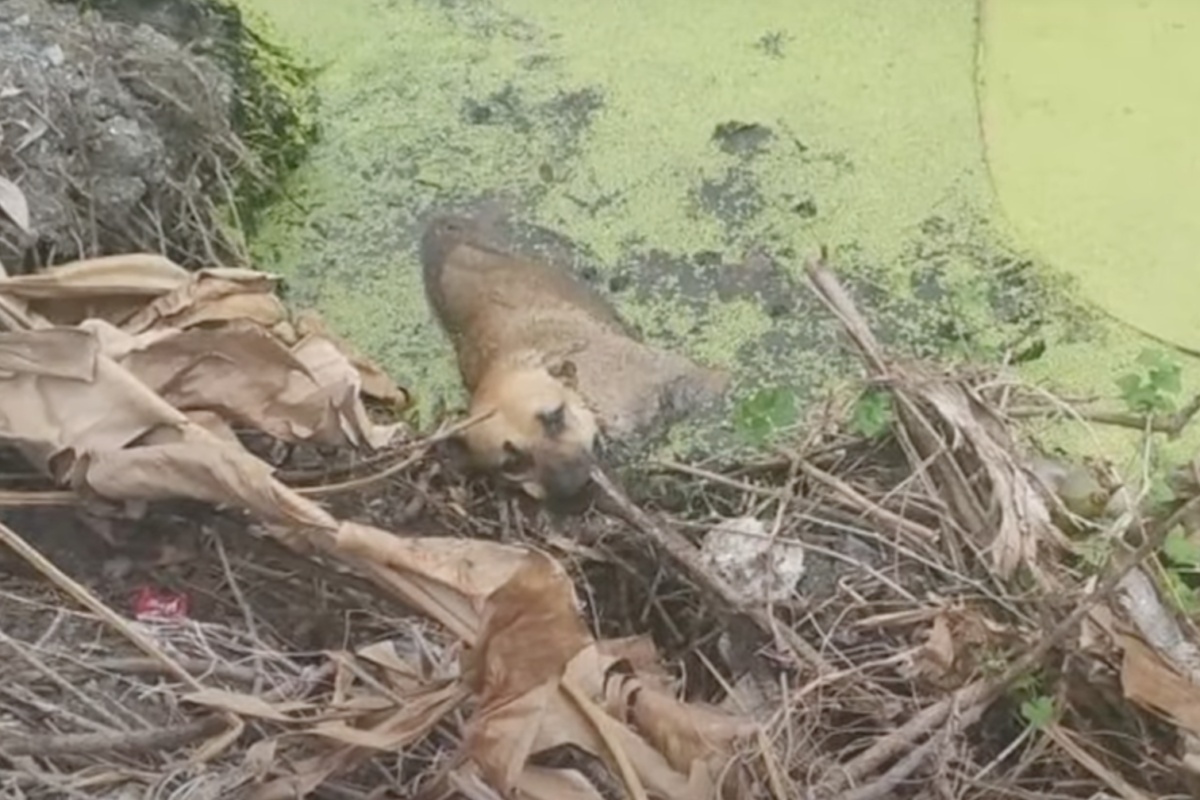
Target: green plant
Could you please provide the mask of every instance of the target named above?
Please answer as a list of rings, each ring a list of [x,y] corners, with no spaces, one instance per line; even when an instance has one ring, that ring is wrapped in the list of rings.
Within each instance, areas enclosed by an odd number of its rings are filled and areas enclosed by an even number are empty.
[[[1147,499],[1152,507],[1161,507],[1174,502],[1177,498],[1167,478],[1167,474],[1169,467],[1152,464],[1156,468],[1151,475],[1147,493]],[[1152,457],[1157,457],[1160,449],[1154,446],[1151,452]]]
[[[1020,704],[1020,713],[1025,720],[1033,729],[1042,729],[1052,721],[1055,711],[1055,705],[1052,698],[1044,694],[1038,694],[1027,699]]]
[[[1200,613],[1200,591],[1189,584],[1185,577],[1200,572],[1200,544],[1187,537],[1182,528],[1176,528],[1169,532],[1163,544],[1162,553],[1165,562],[1163,571],[1167,592],[1180,611],[1190,617]]]
[[[1022,717],[1031,728],[1038,729],[1045,727],[1053,718],[1055,711],[1054,699],[1049,696],[1043,688],[1041,675],[1036,672],[1028,672],[1015,679],[1012,683],[1011,690],[1012,694],[1021,699],[1019,710]]]
[[[1195,616],[1200,610],[1200,594],[1186,582],[1178,569],[1166,568],[1163,573],[1168,595],[1179,611],[1190,617]]]
[[[1163,553],[1171,562],[1177,565],[1194,569],[1200,566],[1200,544],[1186,537],[1181,527],[1177,527],[1168,533],[1163,546]]]
[[[1139,356],[1136,362],[1146,369],[1141,373],[1131,372],[1115,380],[1123,399],[1132,412],[1140,414],[1169,413],[1176,408],[1174,397],[1181,391],[1181,365],[1159,350],[1146,349]]]
[[[735,411],[734,426],[741,436],[754,445],[762,445],[778,431],[795,423],[798,417],[797,397],[791,389],[778,387],[760,390],[740,404]]]
[[[893,413],[890,393],[885,390],[872,388],[865,391],[859,398],[854,408],[850,422],[850,427],[853,432],[868,438],[877,438],[886,433],[892,423]]]

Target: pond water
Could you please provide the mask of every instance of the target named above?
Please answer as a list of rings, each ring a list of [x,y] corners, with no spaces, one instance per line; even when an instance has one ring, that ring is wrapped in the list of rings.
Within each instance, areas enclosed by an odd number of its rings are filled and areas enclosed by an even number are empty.
[[[1035,2],[984,3],[982,71],[987,84],[981,109],[997,193],[1023,244],[1035,248],[1049,263],[1077,274],[1086,297],[1125,322],[1169,342],[1200,352],[1200,291],[1194,278],[1200,231],[1194,220],[1200,207],[1200,103],[1200,4],[1186,0],[1155,0],[1135,3]]]
[[[764,388],[782,387],[803,400],[832,381],[858,375],[855,362],[836,353],[836,325],[814,300],[802,277],[803,259],[824,244],[884,341],[911,355],[990,356],[1012,348],[1044,352],[1022,369],[1071,389],[1114,395],[1113,379],[1149,340],[1080,306],[1080,287],[1064,277],[1078,259],[1057,249],[1066,266],[1046,260],[1027,239],[1029,213],[1013,215],[1031,189],[1008,177],[1000,207],[981,126],[976,0],[766,1],[741,5],[707,0],[573,4],[545,0],[240,0],[269,23],[276,38],[320,66],[322,139],[252,243],[260,266],[286,275],[296,298],[314,305],[415,392],[425,416],[440,402],[460,402],[451,351],[430,318],[420,286],[414,239],[422,216],[437,208],[489,205],[512,214],[512,239],[526,249],[564,253],[651,339],[735,371],[734,406]],[[1006,165],[1023,163],[1009,136],[1000,155]],[[985,102],[1006,132],[1020,130]],[[1195,368],[1184,369],[1185,388],[1195,388]],[[991,68],[1002,74],[1019,49]]]

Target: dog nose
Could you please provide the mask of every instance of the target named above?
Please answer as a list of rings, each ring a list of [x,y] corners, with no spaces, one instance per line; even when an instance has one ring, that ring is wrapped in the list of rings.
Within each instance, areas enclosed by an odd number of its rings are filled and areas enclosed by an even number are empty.
[[[590,482],[593,465],[593,460],[590,456],[582,455],[557,464],[542,476],[542,483],[548,496],[558,499],[570,499],[579,494]]]

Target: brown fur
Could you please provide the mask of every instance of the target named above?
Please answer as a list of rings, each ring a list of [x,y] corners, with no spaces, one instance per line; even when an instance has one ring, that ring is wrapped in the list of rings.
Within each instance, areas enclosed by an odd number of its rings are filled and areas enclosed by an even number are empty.
[[[621,439],[636,435],[671,408],[681,411],[724,390],[728,378],[722,373],[701,368],[684,358],[643,344],[603,296],[565,271],[551,265],[506,254],[488,243],[489,235],[476,220],[445,215],[429,222],[421,241],[423,276],[428,301],[454,346],[463,383],[471,397],[471,415],[491,412],[490,418],[465,430],[462,441],[476,466],[505,476],[535,497],[571,498],[589,482],[599,432]]]

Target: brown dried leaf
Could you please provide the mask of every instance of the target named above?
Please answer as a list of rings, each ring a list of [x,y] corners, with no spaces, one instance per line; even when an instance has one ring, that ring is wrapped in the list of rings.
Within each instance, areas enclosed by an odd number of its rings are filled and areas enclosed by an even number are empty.
[[[383,678],[391,689],[398,693],[413,691],[420,687],[425,681],[420,666],[405,659],[396,651],[394,641],[381,641],[359,649],[355,652],[360,659],[373,663],[385,670]]]
[[[658,743],[667,747],[672,757],[688,764],[682,771],[673,767],[666,755],[621,721],[626,703],[610,703],[608,713],[591,698],[604,697],[609,674],[625,676],[624,670],[610,670],[619,659],[603,656],[579,617],[572,585],[560,565],[541,553],[535,554],[486,600],[479,644],[467,656],[463,674],[479,692],[479,708],[464,730],[464,749],[489,784],[500,793],[529,790],[550,775],[529,765],[530,755],[564,744],[574,745],[606,762],[613,776],[627,777],[631,793],[686,799],[707,797],[714,780],[703,760],[724,749],[730,718],[713,711],[690,709],[668,697],[631,677],[625,699],[641,696],[648,698],[636,713]]]
[[[560,564],[542,553],[531,552],[525,564],[487,598],[482,618],[482,627],[478,643],[464,658],[464,679],[479,693],[482,706],[502,705],[544,684],[556,685],[571,659],[593,641],[577,610],[573,584]]]
[[[912,674],[941,687],[954,685],[954,674],[958,654],[958,650],[948,609],[940,608],[933,614],[929,628],[919,634],[924,640],[921,647],[916,650],[911,664]]]
[[[213,322],[248,321],[269,329],[286,319],[287,311],[274,293],[279,281],[277,276],[248,269],[211,268],[189,275],[189,280],[145,306],[122,326],[128,332],[134,334],[157,328],[186,329],[200,324]]]
[[[602,742],[594,739],[591,728],[587,730],[587,736],[578,735],[583,731],[576,731],[578,741],[592,743],[591,751],[599,755],[621,753],[640,783],[651,796],[678,798],[682,800],[707,800],[718,796],[712,771],[701,763],[695,763],[690,771],[684,772],[675,769],[665,755],[653,746],[637,731],[626,725],[618,724],[609,717],[602,717],[609,723],[604,725]],[[552,717],[543,729],[543,735],[551,732],[567,717],[563,712]],[[539,741],[535,751],[545,749],[546,743]]]
[[[933,663],[934,666],[944,673],[949,671],[953,667],[955,660],[955,647],[946,613],[943,613],[934,618],[925,646],[925,653]]]
[[[145,306],[122,326],[127,332],[137,333],[160,328],[187,329],[204,323],[240,321],[275,331],[286,325],[287,312],[274,293],[279,280],[277,276],[246,269],[214,268],[199,271],[190,276],[189,281]],[[340,356],[337,361],[348,362],[351,372],[358,374],[351,383],[369,396],[401,406],[408,405],[409,397],[380,368],[364,357],[353,347],[330,331],[316,312],[310,310],[297,313],[293,334],[302,340],[311,338],[329,343]],[[323,361],[332,362],[329,356],[320,356]],[[296,349],[304,346],[303,340]]]
[[[557,682],[543,684],[504,704],[481,706],[464,728],[464,750],[479,766],[484,777],[495,790],[507,795],[516,784],[534,750],[534,744],[543,730],[549,728],[553,721],[548,719],[550,706],[557,699],[559,692]],[[556,730],[564,739],[570,739],[569,730],[559,726]],[[574,720],[576,728],[582,728],[582,721]]]
[[[29,209],[25,194],[15,182],[0,176],[0,214],[12,221],[21,231],[27,235],[31,234]]]
[[[1001,652],[1007,647],[1019,645],[1018,635],[1010,629],[994,622],[981,610],[970,604],[955,603],[938,607],[925,637],[924,646],[916,653],[914,664],[917,674],[940,688],[958,687],[975,678],[982,667],[982,654]]]
[[[575,771],[571,771],[528,766],[522,772],[516,784],[517,796],[524,800],[605,800],[603,795]]]
[[[309,399],[321,389],[301,363],[260,327],[235,325],[221,328],[165,332],[142,339],[147,344],[124,353],[108,351],[120,363],[177,409],[207,408],[236,423],[251,426],[285,441],[305,441],[330,429],[332,412],[327,404],[314,404]],[[341,443],[338,435],[331,443]]]
[[[992,411],[971,389],[958,383],[935,379],[921,381],[913,389],[923,397],[953,429],[954,435],[969,444],[989,477],[991,488],[990,496],[998,505],[999,518],[995,521],[994,536],[989,545],[994,566],[1002,577],[1009,578],[1022,563],[1038,574],[1042,571],[1037,559],[1039,545],[1051,545],[1070,550],[1069,542],[1052,522],[1049,506],[1030,475],[1017,462],[1012,454],[1014,450],[1003,427],[997,424]]]
[[[568,666],[563,682],[577,686],[590,697],[601,698],[610,719],[628,723],[609,728],[610,733],[632,764],[647,789],[663,796],[686,798],[713,798],[718,777],[732,753],[732,744],[757,730],[750,720],[701,706],[690,706],[675,699],[653,681],[643,681],[640,675],[629,675],[626,669],[614,669],[617,660],[604,657],[596,646],[591,646],[582,651]]]
[[[355,347],[331,331],[316,311],[306,310],[297,314],[294,322],[297,335],[303,338],[314,336],[331,342],[357,370],[361,379],[361,389],[363,393],[380,401],[402,407],[407,406],[410,400],[408,392],[398,386],[374,363],[361,354]]]
[[[97,333],[106,353],[169,403],[181,411],[203,410],[217,414],[228,423],[256,428],[284,441],[308,441],[333,445],[368,445],[376,449],[388,443],[399,430],[399,426],[377,426],[369,420],[358,396],[355,371],[336,351],[323,353],[319,375],[260,326],[241,321],[217,328],[152,330],[133,337],[96,319],[83,325]],[[310,354],[303,354],[311,363],[317,360]]]
[[[55,267],[37,274],[11,277],[0,282],[0,293],[11,302],[24,302],[29,311],[56,325],[76,325],[87,319],[102,319],[118,324],[137,312],[145,303],[147,298],[167,291],[189,278],[187,271],[162,257],[148,254],[129,254],[75,262]]]
[[[59,329],[3,334],[4,340],[18,347],[9,350],[8,374],[0,374],[0,437],[13,442],[35,466],[51,473],[51,460],[61,453],[99,453],[117,450],[159,428],[182,429],[190,425],[185,417],[153,394],[127,372],[103,355],[94,337],[86,332],[69,333]],[[29,362],[43,346],[47,353],[59,353],[71,340],[77,343],[79,350],[53,368],[49,364]]]
[[[521,800],[605,800],[612,796],[602,793],[577,771],[533,766],[527,766],[518,778],[512,796]],[[447,775],[447,783],[458,792],[450,796],[468,798],[493,798],[496,792],[489,787],[482,776],[478,765],[468,761],[458,766]],[[431,791],[421,797],[446,797],[441,793],[435,794],[432,786]]]
[[[52,377],[78,381],[89,381],[93,379],[98,346],[95,338],[86,332],[70,328],[54,328],[35,331],[14,331],[0,333],[0,373],[22,373],[33,376]]]
[[[273,737],[255,742],[245,752],[243,763],[255,780],[260,781],[267,777],[276,762],[279,739]]]
[[[486,598],[525,564],[530,557],[530,551],[522,548],[488,542],[442,537],[400,537],[373,527],[351,522],[342,522],[339,526],[333,548],[342,555],[367,565],[386,569],[387,575],[381,575],[402,598],[416,609],[443,625],[469,645],[475,643],[480,631],[480,611]]]
[[[419,679],[420,675],[419,668],[400,655],[396,649],[395,642],[390,640],[384,640],[358,648],[355,652],[359,658],[375,664],[407,678]]]
[[[1139,638],[1118,633],[1117,637],[1124,654],[1121,671],[1121,680],[1125,698],[1174,719],[1177,724],[1194,734],[1200,734],[1200,687],[1173,669]]]
[[[732,754],[736,743],[754,735],[757,729],[752,721],[733,716],[716,709],[696,704],[687,704],[649,686],[641,685],[636,693],[631,694],[634,700],[629,709],[635,729],[681,774],[691,774],[698,764],[709,766],[713,780]],[[619,713],[621,709],[611,708],[610,713]]]
[[[631,669],[644,679],[651,676],[664,686],[670,681],[670,674],[662,665],[658,651],[650,635],[637,635],[615,639],[598,640],[597,646],[600,653],[607,658],[626,661]]]
[[[374,713],[392,710],[395,706],[395,702],[384,695],[378,694],[359,694],[351,697],[334,701],[329,704],[330,708],[339,711]]]
[[[219,505],[234,505],[247,509],[263,520],[277,524],[307,526],[334,530],[337,522],[318,506],[289,490],[272,477],[273,468],[245,451],[220,442],[179,441],[122,449],[102,449],[80,459],[73,477],[73,485],[87,488],[110,500],[156,500],[186,497]]]
[[[217,413],[203,409],[195,409],[184,412],[186,417],[197,426],[203,429],[215,438],[227,444],[238,448],[242,447],[240,440],[227,422]]]
[[[266,520],[292,525],[304,525],[333,530],[337,525],[328,513],[273,480],[271,468],[242,449],[212,438],[99,351],[98,338],[87,331],[52,329],[0,335],[0,352],[6,355],[7,372],[0,372],[0,436],[14,442],[38,467],[111,500],[142,500],[187,497],[249,508]],[[54,375],[53,364],[61,366]]]
[[[214,688],[207,688],[199,691],[188,693],[181,697],[184,701],[223,711],[229,711],[237,715],[271,720],[277,722],[287,723],[297,721],[275,706],[255,696],[231,692]]]
[[[586,733],[588,726],[562,697],[558,685],[571,659],[591,641],[577,614],[572,585],[559,564],[540,553],[532,553],[485,601],[478,644],[464,656],[464,678],[479,694],[479,708],[464,730],[464,748],[492,787],[506,795],[518,784],[536,742],[549,731],[567,741],[578,742],[582,736],[585,748],[597,752],[596,741]],[[552,709],[566,715],[566,719],[551,720]]]
[[[342,432],[351,443],[365,443],[376,450],[384,446],[400,431],[400,426],[377,426],[370,419],[360,399],[363,390],[361,374],[331,340],[313,335],[305,338],[292,349],[293,356],[307,367],[309,373],[321,388],[319,394],[320,400],[336,411]],[[397,386],[394,392],[401,393]]]
[[[227,717],[230,723],[227,728],[206,740],[192,754],[190,760],[196,764],[203,764],[219,757],[237,741],[245,730],[245,723],[239,716]]]
[[[395,751],[423,738],[449,713],[468,697],[468,693],[459,681],[442,681],[403,695],[401,706],[395,706],[378,722],[368,723],[369,727],[355,726],[343,720],[324,721],[310,728],[306,731],[344,744],[386,751]],[[372,717],[381,716],[376,712]]]
[[[157,296],[174,290],[190,280],[190,272],[166,258],[158,255],[138,253],[109,256],[72,262],[50,268],[44,272],[12,277],[0,282],[0,293],[29,300],[59,300],[75,298],[115,296],[144,298]]]

